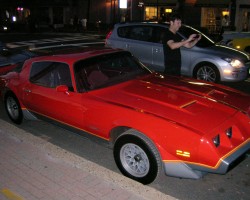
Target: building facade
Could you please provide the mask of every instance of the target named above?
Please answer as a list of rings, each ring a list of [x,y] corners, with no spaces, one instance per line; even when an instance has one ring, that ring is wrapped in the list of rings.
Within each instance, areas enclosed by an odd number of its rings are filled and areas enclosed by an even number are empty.
[[[250,31],[250,0],[237,0],[235,6],[236,13],[237,13],[235,17],[236,30],[239,31]]]
[[[37,27],[44,27],[48,26],[56,28],[71,25],[74,23],[79,23],[81,19],[87,19],[87,24],[90,26],[96,26],[101,24],[105,27],[121,21],[167,21],[170,14],[177,11],[182,15],[184,23],[197,27],[205,27],[210,33],[220,31],[222,27],[226,30],[246,31],[250,30],[250,0],[125,0],[125,7],[120,6],[123,0],[7,0],[0,0],[0,18],[2,22],[5,21],[18,24],[32,24]]]

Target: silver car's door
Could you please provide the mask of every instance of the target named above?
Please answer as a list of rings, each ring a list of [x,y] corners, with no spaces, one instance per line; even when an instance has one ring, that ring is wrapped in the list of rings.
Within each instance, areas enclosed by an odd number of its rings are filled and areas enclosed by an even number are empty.
[[[152,44],[149,42],[142,41],[136,40],[131,40],[126,43],[126,49],[127,49],[136,57],[144,64],[149,67],[151,66],[152,62]]]
[[[129,51],[143,63],[147,66],[151,66],[152,62],[152,42],[150,42],[150,38],[152,37],[152,27],[148,26],[140,25],[138,26],[130,26],[129,29],[129,33],[126,39],[125,41],[124,39],[125,45],[125,49],[129,50]]]
[[[159,43],[152,43],[152,54],[153,52],[152,59],[152,68],[157,71],[164,71],[164,57],[163,44]]]
[[[165,65],[164,57],[164,53],[163,42],[166,29],[166,27],[155,26],[153,27],[152,36],[152,51],[153,55],[152,56],[152,68],[157,71],[164,71]]]

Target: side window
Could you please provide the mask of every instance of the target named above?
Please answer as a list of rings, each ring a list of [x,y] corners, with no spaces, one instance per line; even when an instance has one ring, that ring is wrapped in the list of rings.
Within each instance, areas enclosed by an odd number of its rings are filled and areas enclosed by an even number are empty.
[[[130,35],[130,31],[131,27],[129,26],[124,26],[126,27],[122,27],[118,28],[117,32],[118,30],[118,36],[122,38],[130,38],[129,35]]]
[[[126,26],[118,28],[118,36],[124,38],[136,40],[143,41],[152,42],[153,38],[153,27],[149,26]]]
[[[131,30],[130,34],[130,38],[133,39],[143,41],[151,42],[152,41],[153,31],[152,33],[153,27],[147,26],[134,26]]]
[[[72,82],[69,67],[67,64],[63,63],[45,61],[47,62],[36,62],[32,64],[32,66],[30,74],[30,82],[31,82],[38,85],[51,88],[54,88],[60,85],[64,85],[68,86],[70,91],[73,91]]]
[[[167,28],[159,27],[154,27],[153,32],[152,42],[157,43],[163,43],[165,35],[166,29]]]

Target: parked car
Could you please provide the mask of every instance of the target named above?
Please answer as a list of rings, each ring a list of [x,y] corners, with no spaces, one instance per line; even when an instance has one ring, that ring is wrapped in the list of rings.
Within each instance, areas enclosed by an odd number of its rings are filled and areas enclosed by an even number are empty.
[[[11,64],[6,66],[0,66],[0,75],[3,75],[11,71],[17,67],[19,63],[15,64]]]
[[[25,61],[23,67],[0,77],[0,90],[8,116],[15,123],[20,124],[24,118],[32,120],[43,119],[90,137],[96,137],[110,145],[113,149],[115,162],[124,175],[144,184],[151,183],[160,173],[160,169],[164,169],[166,175],[179,177],[196,179],[200,178],[206,173],[224,174],[250,150],[250,96],[235,90],[214,83],[202,82],[194,79],[169,76],[150,71],[127,51],[107,48],[101,48],[72,53],[67,52],[35,57]]]
[[[235,48],[239,50],[247,52],[249,55],[250,53],[250,37],[248,38],[235,38],[231,40],[227,41],[227,45],[231,47]]]
[[[0,23],[0,32],[9,32],[10,30],[10,26],[8,24],[4,23]]]
[[[227,31],[223,33],[221,43],[239,50],[247,52],[249,55],[250,53],[250,32],[241,32],[231,31]]]
[[[187,25],[183,25],[178,32],[178,34],[182,39],[186,39],[192,34],[201,34],[202,36],[201,40],[191,49],[183,47],[181,48],[182,60],[182,64],[181,71],[182,75],[212,82],[227,81],[240,81],[245,80],[248,76],[248,70],[250,66],[249,56],[245,53],[232,48],[217,44],[207,36],[199,31]],[[124,23],[116,24],[110,33],[109,32],[106,38],[106,46],[109,47],[125,49],[133,53],[133,55],[139,58],[145,65],[154,70],[159,71],[164,71],[164,55],[161,37],[168,27],[168,24],[152,23],[142,23]]]
[[[0,75],[4,74],[10,71],[15,68],[18,64],[24,62],[25,60],[30,58],[36,56],[36,53],[30,51],[24,50],[16,50],[8,48],[4,45],[5,44],[0,43]]]
[[[222,36],[223,38],[222,40],[225,42],[238,38],[249,38],[250,36],[250,32],[245,32],[229,31],[225,31]]]

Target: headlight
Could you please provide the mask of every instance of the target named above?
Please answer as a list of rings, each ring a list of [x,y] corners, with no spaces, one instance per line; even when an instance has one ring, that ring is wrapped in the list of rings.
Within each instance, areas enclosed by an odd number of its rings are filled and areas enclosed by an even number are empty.
[[[228,128],[225,132],[228,138],[232,138],[233,130],[232,132],[232,127]]]
[[[240,68],[244,66],[242,62],[240,60],[236,59],[228,58],[224,58],[224,60],[228,62],[232,67],[236,68]]]

